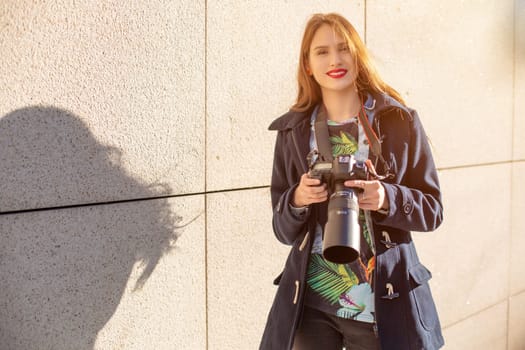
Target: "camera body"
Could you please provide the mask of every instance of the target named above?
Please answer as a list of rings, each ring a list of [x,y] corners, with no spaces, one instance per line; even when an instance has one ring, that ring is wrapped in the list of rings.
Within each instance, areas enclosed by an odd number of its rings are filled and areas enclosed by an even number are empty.
[[[327,184],[329,189],[335,190],[335,184],[338,182],[343,182],[347,180],[368,180],[368,170],[365,161],[359,161],[352,155],[341,155],[334,158],[333,161],[323,161],[319,160],[318,153],[314,152],[308,156],[310,169],[308,174],[312,178],[316,178]]]
[[[309,167],[309,177],[318,179],[327,184],[330,195],[328,206],[327,222],[324,229],[323,246],[323,255],[326,260],[340,264],[349,263],[357,259],[360,253],[361,231],[359,223],[359,216],[358,195],[361,189],[343,186],[346,180],[367,180],[369,173],[365,162],[359,161],[352,155],[341,155],[336,157],[331,161],[320,161],[317,152],[308,155]]]

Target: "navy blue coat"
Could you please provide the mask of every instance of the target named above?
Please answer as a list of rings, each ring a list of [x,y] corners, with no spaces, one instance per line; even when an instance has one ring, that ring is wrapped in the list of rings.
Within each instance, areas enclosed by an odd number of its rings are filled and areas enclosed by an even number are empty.
[[[385,215],[372,211],[374,241],[376,248],[376,261],[374,285],[376,322],[382,350],[438,349],[444,344],[439,320],[428,283],[432,273],[419,261],[410,231],[432,231],[442,223],[443,211],[438,176],[424,129],[416,112],[400,104],[388,95],[380,94],[369,94],[364,107],[369,117],[373,117],[373,129],[382,141],[382,154],[394,173],[394,177],[383,182],[389,204],[389,213]],[[306,276],[318,213],[319,205],[313,205],[305,219],[299,219],[290,211],[289,203],[302,174],[308,171],[306,157],[309,151],[310,125],[310,114],[290,111],[271,123],[270,130],[278,130],[275,148],[273,172],[271,183],[271,196],[273,207],[273,229],[278,240],[292,247],[283,271],[273,282],[279,286],[270,311],[260,346],[264,350],[283,350],[292,348],[295,331],[300,321],[306,285]],[[385,170],[378,161],[377,171],[381,174]],[[387,283],[394,288],[388,293]]]

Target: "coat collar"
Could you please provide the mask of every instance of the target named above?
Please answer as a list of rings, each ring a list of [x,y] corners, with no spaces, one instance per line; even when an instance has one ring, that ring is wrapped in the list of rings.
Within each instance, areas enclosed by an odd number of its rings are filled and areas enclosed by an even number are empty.
[[[410,116],[410,110],[406,107],[390,96],[384,93],[367,92],[367,97],[364,103],[364,107],[367,113],[373,113],[374,115],[378,115],[378,113],[387,109],[398,109],[402,111],[404,115]],[[290,111],[284,114],[272,122],[269,127],[269,130],[283,130],[292,129],[298,126],[302,122],[309,122],[309,117],[312,111],[300,112],[290,110]]]
[[[292,129],[297,126],[301,122],[308,121],[308,116],[310,113],[310,111],[304,112],[299,112],[290,110],[290,111],[281,116],[273,121],[269,126],[269,130],[283,130]]]

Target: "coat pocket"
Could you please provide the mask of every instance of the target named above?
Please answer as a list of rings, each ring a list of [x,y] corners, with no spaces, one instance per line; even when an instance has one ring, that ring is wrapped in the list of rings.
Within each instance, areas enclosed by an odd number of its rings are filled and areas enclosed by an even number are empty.
[[[432,276],[430,271],[422,264],[413,265],[409,270],[411,292],[410,290],[411,299],[415,306],[421,325],[427,330],[433,330],[439,323],[437,312],[431,293],[428,282]]]

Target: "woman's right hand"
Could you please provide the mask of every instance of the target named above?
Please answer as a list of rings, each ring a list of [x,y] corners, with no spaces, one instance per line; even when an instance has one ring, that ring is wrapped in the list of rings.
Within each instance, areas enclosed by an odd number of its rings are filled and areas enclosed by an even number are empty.
[[[307,206],[313,203],[318,203],[326,201],[328,198],[328,192],[326,184],[322,184],[319,179],[311,178],[306,173],[301,176],[300,182],[295,191],[293,196],[293,200],[291,204],[295,207],[302,207]]]

